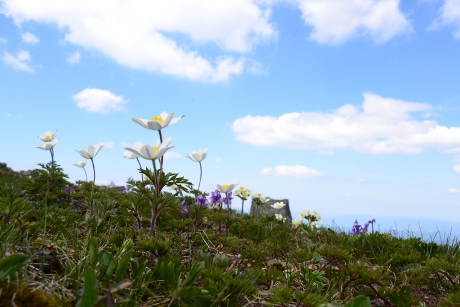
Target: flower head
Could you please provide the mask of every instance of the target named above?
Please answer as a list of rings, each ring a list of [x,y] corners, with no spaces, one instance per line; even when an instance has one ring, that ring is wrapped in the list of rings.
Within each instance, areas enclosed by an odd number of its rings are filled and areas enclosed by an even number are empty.
[[[161,158],[166,152],[168,149],[175,147],[173,146],[168,146],[170,143],[172,138],[168,138],[162,142],[159,140],[153,145],[146,144],[141,146],[136,149],[137,148],[124,148],[127,150],[145,159],[149,160],[153,160]]]
[[[234,184],[232,181],[228,184],[217,184],[216,188],[215,189],[222,193],[227,193],[231,192],[236,185],[238,185],[238,183]],[[214,188],[213,185],[212,187]]]
[[[252,192],[251,190],[247,189],[243,188],[245,187],[240,187],[240,188],[235,190],[234,195],[238,197],[243,200],[247,200],[251,194]]]
[[[131,159],[135,159],[139,157],[139,155],[131,151],[126,151],[122,153],[125,158]],[[140,150],[140,148],[144,145],[140,142],[135,142],[132,148],[138,151]]]
[[[103,146],[104,145],[89,145],[87,150],[79,150],[81,151],[75,150],[78,152],[79,152],[82,157],[86,159],[93,159],[97,154]]]
[[[232,192],[228,192],[230,193],[227,193],[227,197],[223,197],[222,202],[226,204],[227,205],[231,205],[233,197],[232,194]]]
[[[279,209],[283,208],[286,204],[282,202],[278,202],[272,205],[270,206],[275,209]]]
[[[181,204],[182,204],[183,208],[183,209],[182,213],[184,214],[188,214],[189,210],[188,211],[187,203],[186,199],[184,199]]]
[[[205,149],[201,149],[197,152],[193,151],[192,153],[186,155],[186,157],[190,158],[193,161],[198,163],[199,162],[200,162],[206,158],[208,149],[206,147]]]
[[[294,228],[298,228],[302,223],[302,219],[296,219],[292,221],[293,225]]]
[[[50,142],[55,138],[57,131],[54,132],[54,133],[50,131],[46,132],[43,135],[39,136],[38,136],[42,141],[46,142]]]
[[[284,218],[282,214],[275,214],[275,219],[280,221],[284,221],[287,219],[285,218]]]
[[[197,197],[195,205],[199,207],[207,207],[209,204],[208,200],[201,194]]]
[[[69,194],[70,192],[70,187],[66,187],[64,190],[64,192]]]
[[[55,141],[50,142],[46,142],[41,146],[36,147],[39,148],[43,150],[50,150],[57,144],[59,140],[57,139],[53,140]]]
[[[179,117],[173,119],[172,116],[173,118],[175,111],[170,114],[164,112],[159,115],[160,116],[155,116],[150,120],[142,119],[133,117],[132,120],[145,128],[152,130],[160,130],[165,128],[176,123],[182,118],[186,115],[183,115]]]
[[[127,188],[125,187],[124,186],[122,193],[123,194],[127,194],[128,192]]]
[[[222,202],[222,198],[220,192],[218,190],[214,190],[216,191],[211,192],[210,203],[214,205],[215,204],[220,203]]]
[[[73,165],[78,167],[80,168],[84,168],[87,162],[87,160],[83,161],[81,161],[77,163],[73,164]]]
[[[109,185],[110,188],[115,188],[116,186],[114,182],[112,180]]]
[[[133,181],[133,177],[128,177],[127,180],[127,182]]]

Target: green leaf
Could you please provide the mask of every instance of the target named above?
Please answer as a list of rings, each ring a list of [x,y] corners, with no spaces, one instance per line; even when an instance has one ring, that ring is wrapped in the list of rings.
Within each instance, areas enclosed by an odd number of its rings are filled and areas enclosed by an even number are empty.
[[[15,255],[11,255],[1,260],[0,261],[0,281],[4,279],[10,275],[13,274],[22,267],[26,265],[30,261],[28,257],[24,255],[16,254]]]
[[[119,262],[116,271],[115,282],[119,282],[123,279],[126,274],[128,265],[129,265],[129,261],[130,261],[133,254],[133,252],[126,254]]]
[[[94,237],[90,237],[88,241],[89,241],[88,244],[90,260],[91,265],[94,266],[96,263],[98,255],[98,244],[95,238]]]
[[[372,307],[370,300],[367,297],[363,296],[357,296],[344,307]]]
[[[85,281],[84,290],[81,303],[81,307],[94,307],[98,300],[98,296],[96,290],[96,282],[94,273],[92,269],[88,267],[85,271]]]
[[[98,261],[100,269],[100,273],[98,277],[99,281],[100,280],[105,276],[108,278],[110,278],[116,266],[115,261],[110,253],[104,250],[99,253],[99,257]]]

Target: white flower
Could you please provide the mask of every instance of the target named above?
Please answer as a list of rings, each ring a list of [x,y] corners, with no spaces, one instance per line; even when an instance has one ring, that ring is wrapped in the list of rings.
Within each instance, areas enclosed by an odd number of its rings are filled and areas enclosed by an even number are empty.
[[[39,148],[43,150],[50,150],[57,144],[59,140],[57,139],[52,142],[46,142],[41,146],[36,147]]]
[[[317,228],[318,226],[316,222],[312,222],[311,225],[313,228]]]
[[[292,221],[293,225],[294,228],[298,228],[302,223],[302,219],[296,219]]]
[[[44,135],[38,136],[41,140],[45,142],[49,142],[53,140],[55,138],[57,131],[54,132],[54,133],[50,131],[48,131],[43,134]]]
[[[197,152],[193,151],[191,154],[187,154],[186,157],[190,158],[192,161],[196,162],[200,162],[204,159],[206,158],[208,149],[206,147],[205,149],[201,149]]]
[[[217,184],[217,186],[215,187],[211,185],[212,188],[217,190],[222,193],[227,193],[231,192],[238,183],[233,183],[233,181],[232,181],[228,184]]]
[[[129,151],[126,151],[122,153],[125,158],[131,159],[135,159],[139,157],[139,155],[133,152]],[[144,145],[140,142],[136,142],[135,144],[134,142],[133,149],[134,149],[138,151],[140,150],[140,148]]]
[[[283,218],[282,214],[275,214],[276,221],[277,220],[283,220]]]
[[[127,150],[134,153],[143,158],[149,160],[153,160],[161,158],[166,152],[168,149],[175,147],[173,146],[168,146],[170,143],[172,138],[169,138],[160,143],[160,140],[157,140],[156,144],[152,145],[147,144],[143,145],[142,144],[138,144],[139,148],[138,149],[134,148],[124,148]]]
[[[93,159],[97,154],[103,146],[104,145],[98,145],[92,146],[94,145],[89,145],[87,150],[79,150],[81,151],[75,150],[78,152],[79,152],[82,157],[86,159]]]
[[[87,162],[87,160],[83,161],[81,161],[75,164],[72,165],[79,167],[80,168],[84,168]]]
[[[159,115],[154,117],[150,120],[142,119],[133,117],[132,120],[145,128],[152,130],[160,130],[165,128],[176,123],[182,118],[186,115],[183,115],[173,119],[171,118],[173,117],[175,112],[173,112],[170,114],[164,112]]]
[[[275,209],[279,209],[283,208],[286,204],[282,202],[278,202],[272,205],[270,206]]]

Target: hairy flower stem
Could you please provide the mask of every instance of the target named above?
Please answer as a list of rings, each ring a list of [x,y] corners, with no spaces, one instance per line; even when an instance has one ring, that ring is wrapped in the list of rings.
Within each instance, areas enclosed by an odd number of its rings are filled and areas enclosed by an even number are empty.
[[[241,217],[243,217],[244,209],[244,201],[245,201],[243,198],[242,202]]]
[[[156,233],[156,230],[157,214],[155,207],[153,203],[151,203],[152,211],[151,225],[150,229],[150,233],[153,237]],[[155,160],[152,160],[153,170],[154,168],[155,186],[155,193],[158,198],[159,196],[159,173],[157,173],[156,164],[155,165]]]
[[[93,168],[93,181],[91,193],[91,215],[95,214],[94,213],[94,208],[93,204],[94,200],[94,193],[95,181],[96,175],[94,163],[93,158],[91,158],[91,160]]]
[[[141,163],[140,162],[138,158],[136,158],[137,161],[139,165],[140,169],[142,169]],[[142,172],[141,175],[142,181],[144,181],[144,178]]]
[[[160,159],[160,169],[163,169],[163,164],[164,156],[161,156]],[[160,143],[164,142],[163,141],[161,130],[162,129],[158,130],[160,139]]]
[[[202,168],[201,161],[199,162],[200,168],[200,177],[199,181],[198,190],[200,190],[200,186],[202,177]]]
[[[229,197],[228,192],[224,193],[226,194],[227,204],[227,215],[226,232],[226,236],[228,236],[229,232],[229,225],[231,209],[229,201]]]
[[[83,168],[83,169],[85,173],[85,181],[87,182],[88,181],[87,177],[87,173],[84,167]]]

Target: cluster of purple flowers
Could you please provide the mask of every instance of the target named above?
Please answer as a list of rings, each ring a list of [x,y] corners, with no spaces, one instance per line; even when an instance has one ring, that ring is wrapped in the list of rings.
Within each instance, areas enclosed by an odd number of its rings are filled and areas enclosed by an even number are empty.
[[[230,206],[232,202],[233,197],[232,192],[229,192],[228,195],[228,197],[224,197],[222,201],[224,203],[228,206]]]
[[[69,186],[68,186],[64,188],[64,193],[70,194],[71,192],[71,187]],[[75,183],[74,185],[73,183],[72,188],[75,190],[80,186],[76,184]],[[61,189],[61,185],[58,185],[58,188]]]
[[[182,202],[183,209],[182,212],[184,214],[188,214],[189,211],[188,208],[186,199],[185,198]]]
[[[357,220],[355,220],[354,224],[351,231],[350,232],[351,235],[359,235],[362,233],[366,233],[370,224],[371,221],[366,222],[363,227],[359,224]]]
[[[222,197],[219,191],[215,190],[216,191],[211,192],[210,203],[214,205],[215,205],[222,202]]]
[[[208,200],[201,194],[197,197],[195,204],[196,206],[201,207],[207,207],[209,204]]]

